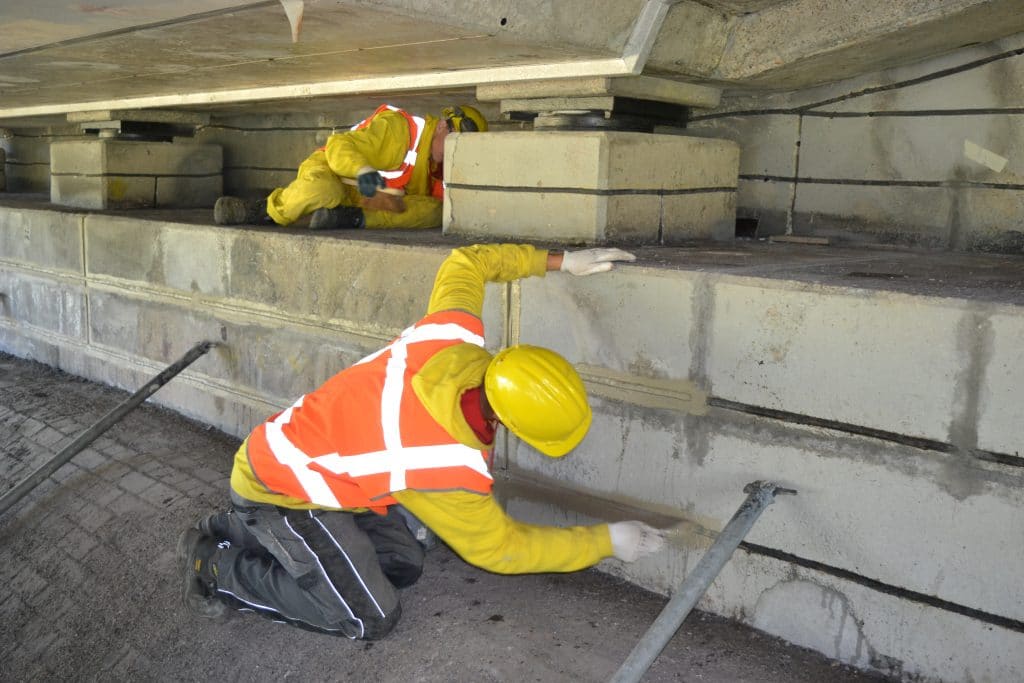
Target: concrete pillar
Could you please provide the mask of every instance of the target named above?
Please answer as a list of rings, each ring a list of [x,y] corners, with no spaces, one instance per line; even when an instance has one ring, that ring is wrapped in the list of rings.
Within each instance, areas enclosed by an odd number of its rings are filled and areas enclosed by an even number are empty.
[[[0,147],[0,192],[6,191],[6,153],[4,149]]]
[[[689,136],[610,131],[576,131],[552,130],[451,135],[446,142],[444,232],[454,235],[566,241],[571,243],[636,242],[673,244],[692,239],[729,239],[734,236],[739,147],[733,141]]]
[[[96,138],[54,142],[50,147],[51,178],[50,197],[54,204],[93,209],[161,207],[210,207],[222,193],[222,149],[218,146],[179,141],[169,142],[136,141],[113,138]]]

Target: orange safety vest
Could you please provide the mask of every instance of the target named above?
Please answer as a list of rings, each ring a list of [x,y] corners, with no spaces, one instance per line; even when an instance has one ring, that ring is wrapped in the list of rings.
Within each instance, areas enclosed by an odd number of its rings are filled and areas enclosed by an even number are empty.
[[[409,131],[409,147],[402,164],[396,170],[379,170],[380,175],[384,178],[386,187],[393,189],[403,189],[410,181],[417,159],[417,150],[425,125],[425,119],[413,116],[403,110],[384,103],[371,115],[351,128],[351,130],[358,130],[369,126],[373,118],[384,111],[391,110],[400,114],[407,120]]]
[[[330,508],[368,508],[381,513],[395,501],[389,494],[407,489],[426,491],[464,490],[484,494],[489,493],[494,482],[489,471],[489,453],[460,444],[430,415],[411,387],[411,379],[439,350],[458,343],[484,344],[482,320],[473,315],[459,311],[444,311],[426,316],[386,347],[350,366],[255,429],[248,439],[248,455],[253,473],[268,490]]]

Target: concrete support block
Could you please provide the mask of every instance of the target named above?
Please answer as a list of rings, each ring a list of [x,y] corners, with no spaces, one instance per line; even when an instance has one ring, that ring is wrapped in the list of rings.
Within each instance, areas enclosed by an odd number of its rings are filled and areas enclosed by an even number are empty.
[[[662,270],[630,267],[617,269],[613,278],[567,278],[554,275],[520,281],[522,303],[518,316],[519,338],[512,341],[538,345],[553,349],[578,366],[601,367],[614,371],[660,378],[689,378],[693,357],[687,342],[693,330],[693,304],[697,284],[695,280]],[[645,300],[661,302],[657,307],[634,304],[633,292],[644,291]],[[601,323],[611,320],[617,321],[612,327]],[[657,328],[658,334],[640,332]]]
[[[445,232],[450,234],[545,239],[590,243],[612,241],[672,243],[697,238],[727,239],[733,237],[739,150],[731,141],[683,136],[617,132],[534,131],[452,136],[446,148]],[[695,213],[701,218],[695,222],[688,217]]]
[[[740,282],[724,282],[715,286],[706,371],[715,396],[738,402],[945,442],[950,438],[960,387],[957,371],[968,354],[958,332],[964,309],[947,301],[882,292],[843,291],[814,287],[795,287],[774,283],[753,286]],[[865,330],[872,330],[872,343],[866,343]]]
[[[211,206],[222,193],[222,152],[220,146],[178,142],[147,142],[101,138],[55,142],[50,148],[51,198],[53,203],[92,209],[150,207],[161,206],[196,207]]]
[[[44,336],[58,336],[64,338],[64,343],[80,343],[85,341],[86,306],[84,289],[81,285],[42,277],[38,277],[0,266],[0,326],[14,326],[21,329],[23,334],[29,329]]]
[[[82,216],[78,214],[8,207],[0,207],[0,261],[23,265],[60,274],[83,275]]]

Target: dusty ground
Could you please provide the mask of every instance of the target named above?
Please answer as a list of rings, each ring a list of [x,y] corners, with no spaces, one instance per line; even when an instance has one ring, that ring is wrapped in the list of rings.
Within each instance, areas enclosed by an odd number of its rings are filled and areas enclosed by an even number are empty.
[[[242,681],[607,681],[665,604],[665,599],[595,571],[566,575],[497,576],[470,567],[443,546],[429,553],[424,578],[403,594],[404,618],[388,639],[374,643],[343,641],[240,614],[221,622],[199,621],[179,606],[174,547],[179,532],[200,515],[226,503],[230,462],[237,440],[161,409],[145,406],[129,415],[0,519],[0,681],[87,680],[120,681],[219,680]],[[44,366],[0,354],[0,492],[7,490],[128,396],[123,392],[86,382]],[[644,679],[651,682],[766,683],[847,683],[884,680],[839,666],[818,655],[716,617],[694,611]]]

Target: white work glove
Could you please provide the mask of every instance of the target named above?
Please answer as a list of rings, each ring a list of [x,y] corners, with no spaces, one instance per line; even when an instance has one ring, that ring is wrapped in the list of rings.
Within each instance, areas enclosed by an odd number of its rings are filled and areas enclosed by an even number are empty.
[[[662,531],[638,521],[613,522],[608,525],[614,555],[617,559],[627,562],[633,562],[643,556],[654,553],[662,549],[666,543]]]
[[[578,276],[588,275],[611,270],[615,261],[635,261],[635,255],[617,248],[595,248],[569,252],[571,251],[563,251],[563,258],[560,270]]]

